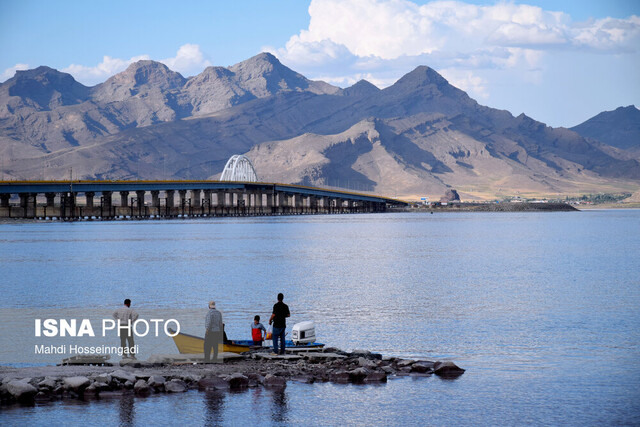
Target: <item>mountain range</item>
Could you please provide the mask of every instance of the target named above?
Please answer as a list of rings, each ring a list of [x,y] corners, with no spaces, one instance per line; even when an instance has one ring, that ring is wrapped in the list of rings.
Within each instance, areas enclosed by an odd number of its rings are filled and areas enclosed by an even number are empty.
[[[70,174],[79,179],[216,179],[231,154],[247,154],[262,181],[337,187],[406,197],[443,195],[448,188],[456,188],[464,199],[480,199],[506,195],[548,195],[602,192],[635,191],[640,187],[640,147],[638,110],[632,106],[597,116],[572,129],[552,128],[523,114],[514,117],[510,112],[480,105],[429,67],[420,66],[383,90],[364,80],[344,89],[319,81],[310,80],[280,63],[272,54],[263,53],[230,67],[210,67],[188,79],[155,61],[139,61],[95,87],[85,87],[69,75],[44,66],[19,72],[0,86],[0,172],[4,179],[68,179]]]

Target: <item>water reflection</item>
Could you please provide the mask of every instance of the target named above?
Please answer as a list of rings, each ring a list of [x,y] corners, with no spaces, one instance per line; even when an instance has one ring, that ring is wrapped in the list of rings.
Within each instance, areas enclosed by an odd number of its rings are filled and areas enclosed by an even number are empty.
[[[134,402],[135,396],[132,394],[124,394],[119,400],[119,426],[133,426],[135,417],[135,406]]]
[[[271,392],[272,404],[271,417],[273,422],[278,424],[286,422],[288,418],[288,414],[289,410],[288,405],[288,397],[286,393],[286,388],[276,389]]]
[[[223,421],[223,415],[225,400],[225,395],[223,392],[215,391],[207,391],[204,395],[206,411],[205,420],[205,425],[221,425]]]

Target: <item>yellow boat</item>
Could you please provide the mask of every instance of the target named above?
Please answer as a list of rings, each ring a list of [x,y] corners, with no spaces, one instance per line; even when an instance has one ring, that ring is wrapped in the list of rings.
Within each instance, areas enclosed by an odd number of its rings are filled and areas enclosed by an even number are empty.
[[[178,335],[173,336],[173,340],[181,354],[204,354],[204,338],[192,335],[181,333],[176,334]],[[222,352],[242,353],[254,349],[266,348],[254,345],[252,340],[232,340],[219,344],[218,351]],[[292,341],[286,340],[285,343],[287,349],[315,349],[324,347],[324,344],[316,342],[295,345]],[[176,333],[172,329],[169,333]]]
[[[182,333],[178,333],[177,335],[173,336],[173,340],[181,354],[204,354],[204,338],[192,335]],[[223,344],[219,344],[218,351],[223,352],[242,353],[250,350],[252,342],[246,341],[239,343],[233,341],[229,341]],[[175,333],[175,331],[170,331],[171,333]]]

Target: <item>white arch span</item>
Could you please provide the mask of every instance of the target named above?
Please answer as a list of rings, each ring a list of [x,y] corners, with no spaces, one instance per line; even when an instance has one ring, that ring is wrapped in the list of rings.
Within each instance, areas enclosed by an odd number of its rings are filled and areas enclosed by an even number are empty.
[[[248,158],[243,155],[234,155],[227,161],[219,181],[231,181],[254,182],[258,182],[257,175],[253,166]]]

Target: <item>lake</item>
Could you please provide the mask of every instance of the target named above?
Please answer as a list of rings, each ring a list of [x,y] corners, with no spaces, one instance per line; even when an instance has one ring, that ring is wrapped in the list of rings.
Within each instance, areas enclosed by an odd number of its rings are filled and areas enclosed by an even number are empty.
[[[129,297],[138,311],[174,308],[205,309],[212,298],[223,311],[229,338],[249,339],[249,322],[257,313],[267,320],[277,293],[282,291],[293,315],[287,325],[314,319],[319,341],[347,350],[364,348],[387,355],[435,360],[451,360],[468,371],[456,380],[401,377],[379,386],[289,383],[284,391],[253,389],[240,393],[210,394],[191,391],[179,396],[160,395],[85,403],[65,401],[28,408],[6,407],[0,410],[2,424],[81,424],[90,416],[106,424],[145,425],[152,423],[287,425],[291,424],[354,425],[491,425],[502,424],[601,425],[640,424],[640,210],[594,210],[556,213],[413,213],[60,223],[0,222],[0,308],[4,310],[112,310]],[[10,345],[11,337],[3,333],[2,346]]]

